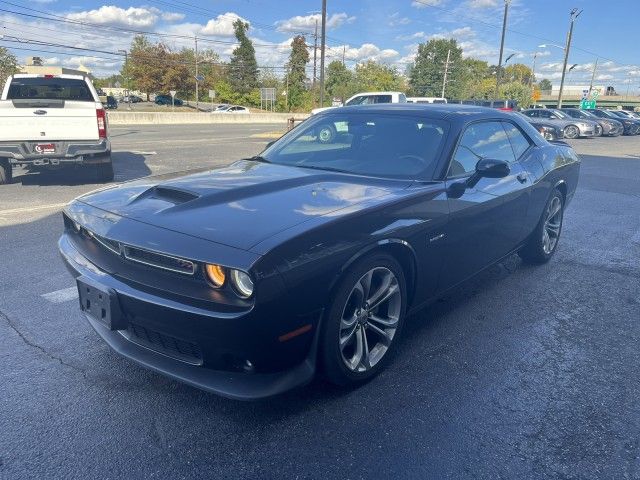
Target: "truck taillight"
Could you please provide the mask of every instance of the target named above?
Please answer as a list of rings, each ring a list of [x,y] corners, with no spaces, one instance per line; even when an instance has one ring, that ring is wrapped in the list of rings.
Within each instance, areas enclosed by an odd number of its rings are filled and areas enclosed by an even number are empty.
[[[99,138],[107,138],[107,133],[106,114],[104,109],[100,108],[101,109],[96,109],[97,124],[98,128]]]

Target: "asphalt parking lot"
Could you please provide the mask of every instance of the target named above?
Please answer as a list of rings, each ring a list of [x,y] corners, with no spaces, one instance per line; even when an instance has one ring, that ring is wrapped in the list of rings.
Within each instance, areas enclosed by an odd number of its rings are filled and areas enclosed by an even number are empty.
[[[0,478],[453,478],[640,478],[640,204],[640,136],[571,141],[583,160],[579,188],[567,212],[559,250],[550,263],[539,267],[524,266],[515,255],[494,267],[411,319],[395,361],[377,378],[356,390],[342,391],[320,381],[265,402],[239,403],[202,392],[137,367],[109,350],[80,314],[72,282],[57,254],[56,242],[61,230],[60,208],[75,196],[98,187],[87,172],[58,172],[42,175],[17,172],[15,183],[0,188]],[[268,141],[256,135],[278,129],[272,125],[123,126],[111,129],[117,181],[227,162],[258,153]]]

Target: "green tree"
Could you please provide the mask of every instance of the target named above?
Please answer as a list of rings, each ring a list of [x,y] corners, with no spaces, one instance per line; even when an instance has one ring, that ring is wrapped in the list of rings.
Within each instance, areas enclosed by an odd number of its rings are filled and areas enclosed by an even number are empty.
[[[546,79],[542,79],[538,84],[538,87],[542,93],[549,92],[552,90],[552,84],[550,80]]]
[[[460,84],[460,88],[455,98],[460,99],[473,99],[484,98],[483,93],[483,82],[492,78],[490,68],[487,62],[471,58],[464,58],[459,65],[452,67],[461,78]],[[452,95],[450,98],[454,98]]]
[[[18,71],[18,66],[16,57],[10,51],[3,47],[0,47],[0,83],[1,81],[3,86],[8,76],[12,75]]]
[[[532,103],[532,90],[529,86],[519,82],[510,82],[500,86],[499,98],[513,100],[517,100],[519,107],[528,108]]]
[[[288,103],[291,109],[297,109],[310,99],[305,85],[306,77],[306,65],[309,61],[309,55],[304,36],[298,34],[292,41],[287,73],[288,77]]]
[[[255,50],[251,41],[247,35],[249,24],[238,19],[233,24],[235,35],[239,45],[233,50],[228,69],[228,76],[229,82],[235,91],[246,95],[258,86],[258,71]]]
[[[462,62],[462,49],[458,47],[456,39],[434,39],[419,45],[414,64],[409,69],[409,84],[411,93],[416,96],[441,96],[447,52],[450,51],[449,59],[450,63],[445,96],[452,98],[458,98],[463,90],[464,85],[463,70],[455,67]]]
[[[346,68],[341,61],[334,60],[327,66],[326,73],[325,87],[330,96],[341,99],[342,102],[355,93],[357,89],[355,82],[355,77],[352,71]]]
[[[375,91],[404,90],[405,85],[403,80],[395,68],[370,60],[366,62],[356,65],[355,72],[355,82],[359,91]]]

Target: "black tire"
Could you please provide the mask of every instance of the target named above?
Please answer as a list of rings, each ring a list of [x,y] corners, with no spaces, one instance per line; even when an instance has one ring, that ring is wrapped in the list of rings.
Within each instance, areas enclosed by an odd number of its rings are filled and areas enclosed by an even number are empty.
[[[392,256],[384,253],[377,253],[358,261],[344,274],[335,291],[331,303],[324,316],[320,337],[319,360],[325,379],[338,386],[354,386],[371,378],[379,373],[392,355],[398,343],[405,317],[407,300],[405,276],[402,267]],[[372,269],[385,275],[388,270],[395,278],[399,293],[394,293],[390,300],[371,310],[377,316],[384,317],[385,312],[394,311],[397,322],[393,329],[383,329],[392,337],[386,346],[381,346],[382,337],[373,328],[380,325],[372,320],[360,326],[358,321],[354,322],[353,341],[358,344],[358,335],[363,335],[366,340],[365,344],[371,344],[371,355],[367,357],[366,363],[375,360],[374,365],[363,371],[357,371],[347,366],[347,360],[343,355],[344,350],[351,348],[345,343],[346,347],[341,348],[340,344],[342,320],[343,314],[350,306],[354,289]],[[370,291],[376,292],[382,283],[375,283],[375,272]],[[373,355],[380,355],[376,360]],[[342,338],[351,336],[347,334]]]
[[[530,264],[542,264],[549,261],[557,249],[562,229],[565,203],[564,195],[556,187],[553,191],[546,204],[539,222],[534,231],[523,248],[518,252],[523,261]],[[552,224],[557,224],[557,233],[555,241],[549,251],[545,243],[545,228],[547,232],[549,236],[549,224],[547,223],[552,207],[559,200],[560,205],[559,216]]]
[[[334,126],[330,124],[323,124],[318,127],[317,134],[318,142],[324,144],[332,143],[334,140],[337,134],[336,130]]]
[[[0,159],[0,185],[12,183],[12,167],[8,161],[4,159]]]
[[[112,163],[110,159],[108,163],[101,163],[96,165],[96,174],[98,182],[103,183],[110,182],[114,180],[114,171]]]
[[[564,130],[564,137],[570,139],[574,139],[579,138],[580,135],[580,131],[578,127],[574,125],[568,125]]]

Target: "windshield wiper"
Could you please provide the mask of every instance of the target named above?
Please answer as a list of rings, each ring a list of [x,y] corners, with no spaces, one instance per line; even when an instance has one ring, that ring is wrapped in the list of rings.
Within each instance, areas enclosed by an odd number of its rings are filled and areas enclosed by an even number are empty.
[[[347,170],[331,167],[324,167],[312,165],[310,165],[294,164],[293,166],[309,169],[318,170],[328,171],[333,172],[350,174],[354,174],[355,173]]]
[[[259,155],[258,155],[244,159],[245,160],[254,161],[264,163],[271,163],[270,161],[263,157]]]

